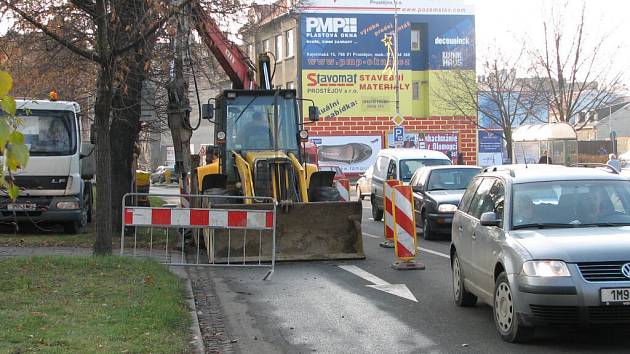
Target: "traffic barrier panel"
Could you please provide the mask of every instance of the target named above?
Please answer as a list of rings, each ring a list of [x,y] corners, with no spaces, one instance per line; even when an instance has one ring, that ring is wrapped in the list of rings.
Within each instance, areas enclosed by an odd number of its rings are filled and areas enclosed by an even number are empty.
[[[177,195],[151,194],[151,196],[165,196],[192,201],[196,200],[208,208],[154,207],[141,207],[127,204],[126,202],[146,193],[128,193],[123,198],[123,224],[121,235],[120,255],[125,255],[126,239],[126,233],[133,232],[133,256],[146,255],[153,257],[154,245],[165,240],[162,264],[174,265],[270,267],[264,279],[269,279],[275,269],[276,251],[276,201],[272,198],[256,197],[256,201],[267,202],[259,204],[254,210],[240,208],[244,204],[238,205],[219,204],[224,200],[231,203],[247,197],[237,196],[195,195],[185,194]],[[147,250],[139,251],[137,246],[139,237],[149,237]],[[186,240],[194,240],[195,254],[186,254]],[[173,249],[173,232],[182,239],[178,250]],[[206,255],[202,254],[201,247],[202,239],[205,245]],[[217,242],[228,247],[218,249]]]
[[[338,179],[340,180],[335,180],[335,185],[340,195],[340,201],[350,201],[350,193],[349,180],[345,179]]]
[[[384,233],[385,239],[380,245],[381,247],[390,248],[394,248],[394,224],[392,208],[392,203],[393,187],[400,185],[400,180],[386,180],[383,187],[384,211],[383,215]]]
[[[417,252],[417,243],[413,192],[411,186],[398,185],[393,187],[392,206],[394,225],[394,236],[395,254],[397,259],[392,266],[395,269],[402,270],[421,269],[425,269],[425,265],[415,260]]]

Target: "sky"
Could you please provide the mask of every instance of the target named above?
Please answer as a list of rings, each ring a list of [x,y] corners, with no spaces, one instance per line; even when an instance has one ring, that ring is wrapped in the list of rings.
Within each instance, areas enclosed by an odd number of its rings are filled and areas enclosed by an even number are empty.
[[[477,51],[477,58],[488,57],[488,48],[499,47],[504,54],[513,55],[519,52],[522,39],[527,38],[529,44],[539,47],[543,45],[542,18],[550,18],[549,11],[552,7],[560,9],[568,29],[573,25],[572,21],[580,13],[582,1],[577,0],[462,0],[475,6]],[[606,60],[610,58],[612,64],[603,63],[600,65],[611,65],[617,71],[628,73],[628,77],[624,77],[624,82],[630,87],[630,38],[630,0],[584,0],[586,7],[586,28],[591,44],[602,37],[606,37],[602,58]],[[3,17],[0,21],[0,35],[5,33],[8,21]],[[257,2],[269,2],[272,0],[262,1]]]

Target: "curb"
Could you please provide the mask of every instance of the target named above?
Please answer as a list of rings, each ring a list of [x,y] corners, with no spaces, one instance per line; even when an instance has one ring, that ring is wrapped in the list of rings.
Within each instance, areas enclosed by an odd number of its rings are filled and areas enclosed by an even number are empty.
[[[190,279],[188,277],[187,271],[172,267],[169,267],[171,271],[184,280],[185,284],[186,300],[189,306],[192,321],[191,326],[191,331],[193,335],[192,340],[190,343],[193,344],[193,352],[198,354],[202,354],[206,353],[202,335],[201,333],[194,296]]]

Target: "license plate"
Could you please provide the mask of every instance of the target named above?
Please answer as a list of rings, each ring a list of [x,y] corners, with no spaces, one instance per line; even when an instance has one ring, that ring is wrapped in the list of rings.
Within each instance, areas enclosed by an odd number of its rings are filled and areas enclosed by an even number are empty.
[[[630,305],[630,288],[607,288],[605,289],[600,289],[601,301],[604,304],[615,304]]]
[[[7,210],[12,211],[32,211],[36,210],[36,204],[30,203],[11,203],[7,205]]]

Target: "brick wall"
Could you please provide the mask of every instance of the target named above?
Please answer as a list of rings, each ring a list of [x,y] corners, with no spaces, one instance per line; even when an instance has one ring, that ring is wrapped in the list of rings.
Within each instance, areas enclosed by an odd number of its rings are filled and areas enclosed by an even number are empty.
[[[477,128],[471,119],[464,117],[441,116],[443,117],[417,118],[405,118],[403,125],[406,131],[431,132],[458,132],[459,152],[463,154],[464,160],[466,164],[477,164]],[[376,135],[381,135],[385,144],[385,136],[388,132],[393,130],[394,124],[390,121],[391,117],[344,117],[342,118],[324,118],[315,124],[307,125],[307,128],[311,136]]]

